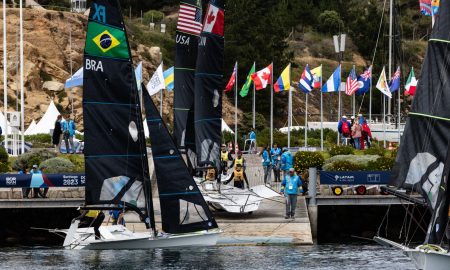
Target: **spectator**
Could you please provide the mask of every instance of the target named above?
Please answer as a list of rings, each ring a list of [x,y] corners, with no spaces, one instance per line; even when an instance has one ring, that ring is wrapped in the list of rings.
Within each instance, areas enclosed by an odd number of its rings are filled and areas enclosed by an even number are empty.
[[[234,153],[233,146],[233,142],[231,141],[229,141],[228,146],[228,152],[233,154]]]
[[[74,121],[71,119],[71,115],[69,114],[68,113],[66,121],[65,120],[62,124],[64,141],[65,141],[66,151],[69,155],[69,150],[73,155],[75,152],[73,138],[75,134],[76,128]],[[70,144],[70,149],[69,146],[69,142]]]
[[[56,120],[55,123],[52,137],[52,141],[55,148],[55,150],[58,154],[60,151],[60,147],[62,132],[62,128],[61,124],[62,116],[60,115],[58,115]]]
[[[295,172],[294,168],[289,169],[289,174],[285,176],[281,184],[281,193],[285,195],[286,199],[286,211],[285,220],[290,218],[294,219],[298,193],[302,194],[303,192],[302,186],[302,182],[299,176]]]
[[[281,149],[279,149],[277,143],[274,143],[273,147],[270,152],[272,164],[272,168],[274,173],[274,182],[281,182],[280,175],[280,169],[281,153]]]
[[[42,173],[38,168],[38,164],[37,166],[36,164],[32,166],[32,171],[31,169],[30,174],[42,174]],[[33,198],[39,198],[39,195],[41,195],[40,190],[40,188],[33,188]],[[28,193],[27,192],[26,197],[28,197]]]
[[[349,142],[352,147],[355,148],[355,144],[354,139],[351,133],[350,134],[350,138]],[[355,117],[353,116],[351,116],[350,125],[350,129],[351,131],[354,124],[355,120]]]
[[[360,150],[361,150],[360,139],[362,135],[362,128],[360,124],[359,123],[359,118],[358,120],[354,122],[354,124],[352,128],[352,137],[354,138],[355,148],[355,149]]]
[[[372,137],[371,130],[366,120],[364,120],[362,126],[362,131],[363,143],[364,145],[364,141],[369,149],[371,146],[371,141]]]
[[[293,168],[293,159],[292,155],[288,149],[289,148],[283,147],[283,153],[281,159],[281,169],[283,172],[283,176],[284,178],[287,174],[288,175],[290,169]]]
[[[39,190],[39,195],[43,198],[47,198],[47,194],[49,189],[48,187],[44,188],[43,187],[43,191],[42,193],[40,188]],[[41,170],[41,174],[44,174],[44,169],[45,171],[46,167],[41,167],[40,172]]]
[[[229,180],[224,183],[227,184],[232,181],[234,182],[234,187],[240,188],[241,189],[245,189],[245,185],[246,183],[247,188],[250,188],[248,180],[244,170],[241,164],[236,164],[236,165],[232,174]],[[244,183],[245,180],[245,184]]]
[[[120,225],[125,226],[124,211],[123,209],[118,209],[120,210],[110,210],[109,212],[110,218],[112,221],[112,225]],[[118,207],[123,207],[123,205],[121,204],[119,204]]]
[[[226,150],[228,149],[227,148],[225,144],[222,144],[221,149],[221,167],[220,165],[221,174],[225,175],[227,174],[228,166],[228,162],[233,160],[233,159],[230,152]]]
[[[270,171],[272,163],[271,160],[269,152],[271,150],[267,144],[262,153],[262,164],[264,171],[264,184],[266,184],[267,185],[270,181]]]
[[[349,121],[348,121],[346,116],[344,115],[338,125],[338,132],[340,133],[341,137],[341,141],[343,145],[347,144],[347,140],[350,138],[351,134],[351,126]]]
[[[24,198],[29,198],[29,193],[31,192],[31,188],[22,188],[23,199]],[[27,174],[27,168],[25,167],[23,167],[22,170],[19,171],[18,174]]]
[[[254,130],[252,128],[249,134],[250,145],[249,148],[249,153],[254,153],[256,150],[256,134]]]

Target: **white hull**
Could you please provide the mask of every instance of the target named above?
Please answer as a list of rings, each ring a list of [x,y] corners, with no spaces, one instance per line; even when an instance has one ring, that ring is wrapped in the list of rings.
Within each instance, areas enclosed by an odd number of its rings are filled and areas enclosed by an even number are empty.
[[[418,249],[405,249],[404,252],[408,257],[412,259],[417,269],[426,270],[446,270],[450,269],[450,253],[444,253],[432,251],[426,251]]]
[[[215,246],[221,231],[219,230],[203,231],[199,232],[182,234],[165,234],[154,237],[149,232],[141,233],[135,233],[120,225],[108,226],[103,226],[99,228],[102,236],[102,240],[95,240],[93,228],[78,228],[78,222],[72,224],[68,231],[60,231],[67,234],[64,243],[65,249],[86,249],[95,250],[118,249],[147,249],[162,248],[183,247],[206,246]]]

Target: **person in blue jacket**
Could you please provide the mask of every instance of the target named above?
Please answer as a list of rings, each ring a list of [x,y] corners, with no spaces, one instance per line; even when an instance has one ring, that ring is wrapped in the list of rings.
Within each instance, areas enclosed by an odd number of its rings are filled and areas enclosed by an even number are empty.
[[[272,168],[274,173],[274,182],[281,182],[280,175],[280,169],[281,153],[281,149],[279,148],[278,147],[277,143],[275,143],[274,142],[273,147],[270,152],[272,164]]]
[[[65,143],[66,148],[66,152],[67,154],[71,153],[74,154],[75,152],[74,144],[73,139],[75,135],[76,127],[75,123],[74,122],[71,118],[71,114],[67,114],[67,119],[63,122],[62,123],[63,136]],[[70,143],[70,147],[69,149],[69,145]],[[70,148],[70,153],[69,151]]]
[[[298,194],[302,194],[303,192],[302,185],[302,181],[298,175],[296,175],[294,168],[289,169],[289,174],[285,176],[281,184],[281,193],[285,195],[286,201],[286,211],[285,220],[290,218],[295,219],[295,211],[297,202],[297,198]]]
[[[283,149],[283,153],[281,157],[281,169],[283,172],[283,177],[285,177],[288,173],[289,169],[293,168],[293,159],[292,155],[289,150],[285,147]]]
[[[251,154],[252,153],[256,150],[256,134],[254,130],[252,129],[249,134],[250,144],[249,150]]]
[[[262,153],[262,164],[264,171],[264,183],[267,184],[270,182],[270,171],[272,163],[271,158],[269,153],[270,149],[269,144],[268,146],[267,144]]]

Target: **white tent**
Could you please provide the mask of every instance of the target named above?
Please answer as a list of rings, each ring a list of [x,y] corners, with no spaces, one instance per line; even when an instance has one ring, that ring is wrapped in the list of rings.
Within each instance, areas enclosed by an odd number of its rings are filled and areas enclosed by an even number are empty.
[[[0,112],[0,126],[2,129],[2,133],[5,134],[6,128],[5,130],[4,124],[5,118],[3,114],[3,113]],[[13,129],[11,129],[9,121],[7,123],[8,130],[8,134],[11,134],[11,130]]]
[[[224,132],[224,131],[229,132],[233,134],[234,134],[234,132],[226,123],[222,118],[222,126],[221,131]]]
[[[60,113],[56,107],[53,101],[51,101],[49,106],[47,110],[43,116],[33,129],[32,129],[28,135],[43,134],[50,134],[50,130],[54,129],[54,125],[58,115],[60,115]]]
[[[26,135],[30,135],[34,133],[32,133],[34,129],[34,127],[35,129],[37,125],[35,121],[36,120],[32,120],[32,122],[26,130],[24,134]]]

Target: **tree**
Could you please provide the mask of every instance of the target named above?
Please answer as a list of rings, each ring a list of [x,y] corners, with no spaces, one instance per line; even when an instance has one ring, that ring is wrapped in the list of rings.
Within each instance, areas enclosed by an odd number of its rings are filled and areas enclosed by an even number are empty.
[[[326,10],[318,16],[318,30],[324,33],[328,33],[333,34],[340,32],[340,30],[343,30],[344,23],[337,12],[333,10]]]

